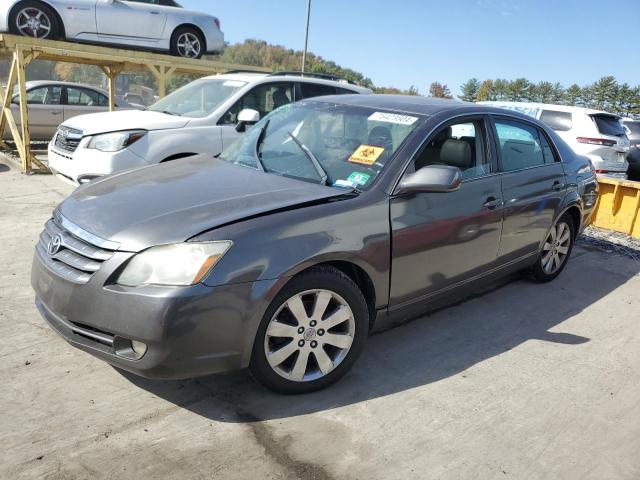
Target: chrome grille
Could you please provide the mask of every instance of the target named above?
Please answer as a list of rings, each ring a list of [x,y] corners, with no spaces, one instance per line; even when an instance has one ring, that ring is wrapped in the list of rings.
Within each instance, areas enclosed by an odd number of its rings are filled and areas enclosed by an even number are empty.
[[[103,262],[109,259],[114,254],[114,250],[103,248],[85,239],[79,238],[78,234],[82,232],[85,238],[92,238],[92,234],[83,231],[75,225],[71,228],[65,228],[69,222],[63,221],[61,215],[56,215],[45,224],[45,229],[41,234],[36,249],[43,262],[58,275],[74,283],[83,284],[88,282],[94,273],[99,270]],[[50,244],[55,237],[59,242],[59,247],[51,251]]]
[[[57,148],[67,152],[74,152],[77,148],[83,136],[83,131],[74,129],[68,127],[60,126],[56,134],[54,143]]]

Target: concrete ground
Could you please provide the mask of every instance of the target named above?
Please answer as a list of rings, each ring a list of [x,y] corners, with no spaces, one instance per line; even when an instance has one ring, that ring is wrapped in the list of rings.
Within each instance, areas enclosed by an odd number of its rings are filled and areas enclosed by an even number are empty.
[[[354,370],[337,385],[319,393],[295,397],[274,395],[254,383],[245,371],[188,381],[149,381],[126,375],[71,347],[46,326],[34,307],[29,272],[33,247],[47,217],[71,188],[50,176],[27,176],[0,164],[0,478],[80,478],[261,479],[265,478],[342,479],[639,479],[640,470],[640,262],[591,247],[577,247],[567,269],[557,281],[542,286],[519,277],[494,290],[389,331],[372,336]]]

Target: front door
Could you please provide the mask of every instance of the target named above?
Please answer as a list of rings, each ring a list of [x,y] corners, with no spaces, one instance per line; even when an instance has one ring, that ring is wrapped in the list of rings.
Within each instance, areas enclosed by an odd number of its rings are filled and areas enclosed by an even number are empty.
[[[489,142],[487,120],[483,117],[470,117],[453,122],[441,129],[426,142],[409,167],[408,173],[428,165],[439,164],[460,167],[464,179],[459,191],[444,193],[419,193],[391,198],[390,213],[392,233],[392,263],[390,307],[404,304],[451,286],[488,270],[495,265],[500,241],[502,218],[502,199],[500,177],[496,172],[493,150]]]
[[[162,37],[166,21],[166,13],[163,7],[157,5],[158,1],[148,0],[119,0],[114,2],[99,1],[96,5],[96,15],[97,31],[99,36],[113,36],[156,40]],[[118,39],[110,39],[115,43]]]
[[[36,87],[27,91],[27,97],[30,139],[40,141],[51,140],[59,124],[63,122],[63,108],[61,104],[61,97],[62,87],[58,85],[49,85],[47,86]],[[19,99],[17,95],[12,99],[11,110],[17,125],[21,126],[21,119],[19,103]],[[8,125],[5,130],[5,139],[11,139],[11,132]]]
[[[563,166],[545,134],[536,126],[524,120],[495,116],[494,123],[500,163],[503,193],[505,203],[503,229],[499,254],[501,262],[507,262],[537,253],[561,207],[566,191],[566,183]]]

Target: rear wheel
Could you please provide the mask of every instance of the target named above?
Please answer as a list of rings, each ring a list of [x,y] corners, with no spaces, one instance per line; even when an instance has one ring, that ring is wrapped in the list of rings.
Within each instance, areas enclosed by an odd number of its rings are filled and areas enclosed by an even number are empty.
[[[565,213],[550,230],[544,243],[538,259],[533,268],[533,275],[538,281],[545,282],[555,279],[565,267],[571,253],[575,236],[575,227],[572,218]]]
[[[10,30],[12,33],[35,38],[48,39],[55,39],[59,38],[61,29],[56,15],[52,9],[48,6],[35,1],[25,1],[18,4],[13,10],[10,20]]]
[[[338,270],[328,267],[311,270],[292,279],[274,300],[265,314],[255,340],[249,369],[255,378],[270,389],[283,393],[306,393],[326,387],[341,378],[350,368],[363,348],[368,332],[368,309],[362,293],[352,280]]]
[[[190,27],[183,27],[176,30],[172,36],[171,43],[171,54],[179,57],[199,59],[205,52],[205,40],[201,33],[195,29]]]

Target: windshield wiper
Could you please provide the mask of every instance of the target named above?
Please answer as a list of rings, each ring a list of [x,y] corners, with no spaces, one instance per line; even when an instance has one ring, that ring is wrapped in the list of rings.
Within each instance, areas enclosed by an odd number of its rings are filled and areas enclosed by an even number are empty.
[[[255,152],[256,164],[261,171],[266,172],[266,170],[262,161],[260,151],[260,147],[264,139],[266,132],[268,126],[270,122],[270,119],[267,119],[264,125],[262,126],[257,139],[255,147]]]
[[[313,165],[320,178],[320,182],[323,186],[327,184],[328,175],[320,163],[312,152],[301,142],[295,136],[292,132],[287,132],[290,137],[303,152]]]

